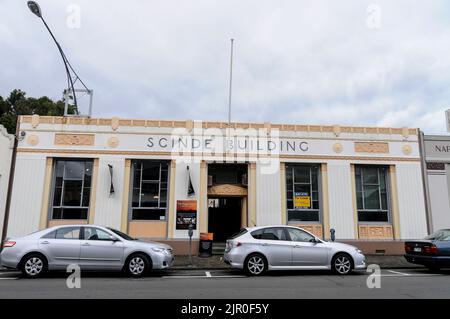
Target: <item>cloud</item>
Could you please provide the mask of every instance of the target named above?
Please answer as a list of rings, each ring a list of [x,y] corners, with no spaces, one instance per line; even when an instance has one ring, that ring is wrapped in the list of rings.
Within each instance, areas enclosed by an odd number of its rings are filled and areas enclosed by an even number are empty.
[[[236,121],[264,121],[286,123],[372,125],[421,127],[427,133],[445,133],[444,111],[449,105],[450,70],[449,7],[446,1],[363,1],[359,0],[337,1],[275,1],[199,0],[131,1],[81,0],[64,1],[39,0],[45,17],[77,71],[88,85],[94,89],[94,115],[99,116],[119,116],[133,118],[149,118],[227,120],[229,56],[229,38],[235,38],[235,52],[232,119]],[[22,88],[31,96],[47,95],[59,99],[66,82],[63,67],[57,51],[40,21],[29,12],[25,1],[1,0],[0,47],[0,94],[5,95],[14,88]],[[65,22],[70,15],[66,10],[70,4],[77,4],[81,10],[81,29],[70,29]],[[373,3],[380,7],[381,27],[373,30],[367,27],[368,6]]]

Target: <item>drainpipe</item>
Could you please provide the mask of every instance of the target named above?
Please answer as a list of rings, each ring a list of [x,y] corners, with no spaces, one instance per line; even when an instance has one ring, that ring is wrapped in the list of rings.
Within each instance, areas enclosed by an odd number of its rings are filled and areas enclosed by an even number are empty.
[[[17,115],[16,126],[16,132],[14,136],[14,140],[12,156],[11,161],[9,178],[7,195],[5,208],[5,212],[3,224],[1,240],[0,245],[0,253],[3,249],[3,247],[6,236],[8,230],[8,226],[10,210],[12,193],[14,177],[16,160],[17,149],[18,145],[18,141],[20,122],[20,115]]]
[[[419,141],[419,148],[420,158],[422,173],[422,180],[424,192],[425,210],[426,213],[427,227],[428,234],[431,234],[433,231],[433,222],[431,212],[430,196],[429,189],[427,169],[426,162],[426,154],[424,138],[424,133],[419,128],[419,135],[418,133]]]

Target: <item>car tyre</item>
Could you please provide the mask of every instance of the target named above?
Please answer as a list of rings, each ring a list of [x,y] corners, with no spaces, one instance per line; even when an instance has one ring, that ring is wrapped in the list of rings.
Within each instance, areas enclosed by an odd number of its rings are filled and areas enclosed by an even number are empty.
[[[39,254],[31,254],[27,256],[22,260],[20,270],[21,270],[23,275],[28,278],[37,278],[42,276],[43,274],[47,272],[48,267],[46,258],[43,255]]]
[[[331,264],[332,271],[336,274],[342,275],[346,275],[348,274],[352,271],[353,267],[353,262],[351,256],[347,254],[343,253],[339,253],[333,257]]]
[[[268,264],[266,259],[263,255],[255,253],[248,256],[245,261],[244,266],[245,271],[247,275],[252,276],[259,276],[263,274],[267,269],[268,268]]]
[[[125,269],[128,275],[132,277],[141,277],[143,276],[150,271],[151,265],[151,263],[146,255],[142,254],[134,254],[128,258],[125,267]]]

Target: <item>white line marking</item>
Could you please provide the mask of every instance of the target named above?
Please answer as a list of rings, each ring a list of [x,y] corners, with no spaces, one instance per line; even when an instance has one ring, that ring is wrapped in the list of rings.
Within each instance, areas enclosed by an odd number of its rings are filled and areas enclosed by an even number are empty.
[[[211,274],[209,271],[208,271],[205,272],[207,278],[208,276],[208,278],[213,276]]]
[[[391,270],[387,270],[387,271],[392,273],[394,274],[406,276],[410,276],[411,274],[400,272]]]

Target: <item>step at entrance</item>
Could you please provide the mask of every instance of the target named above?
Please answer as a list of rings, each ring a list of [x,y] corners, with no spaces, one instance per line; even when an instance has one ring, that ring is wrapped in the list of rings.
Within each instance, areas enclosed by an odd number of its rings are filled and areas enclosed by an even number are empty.
[[[223,255],[225,250],[226,244],[227,243],[221,242],[213,242],[212,250],[212,254],[215,255]]]

